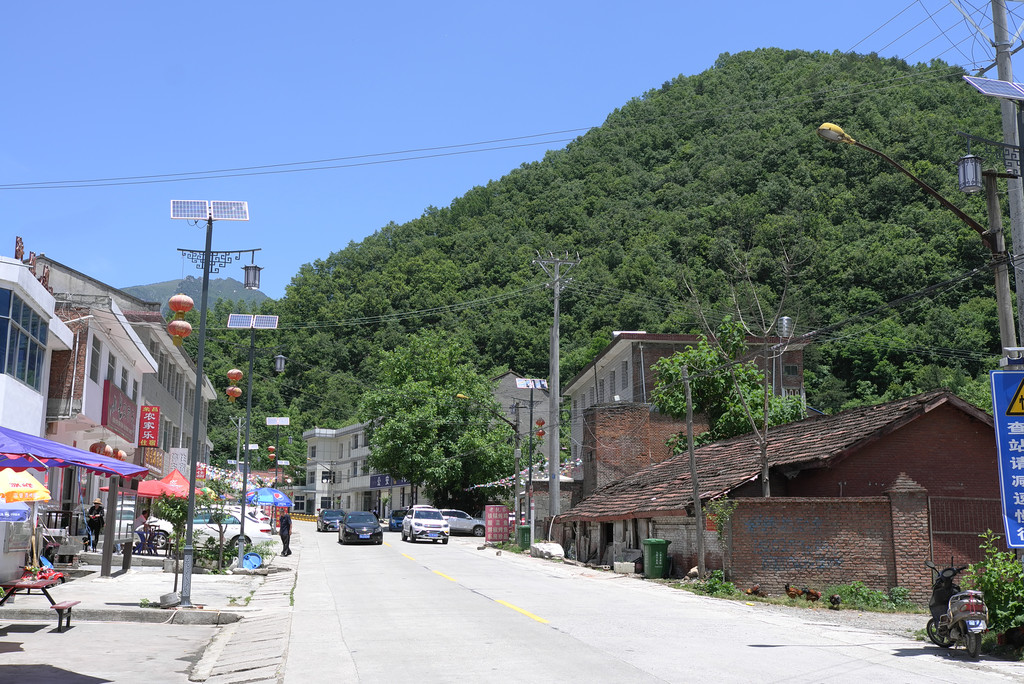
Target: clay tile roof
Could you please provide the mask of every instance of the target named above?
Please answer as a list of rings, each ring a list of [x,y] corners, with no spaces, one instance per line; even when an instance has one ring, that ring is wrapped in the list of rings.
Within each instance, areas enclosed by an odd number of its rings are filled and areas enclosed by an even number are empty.
[[[831,416],[816,417],[772,428],[769,435],[768,456],[770,469],[793,471],[823,466],[859,449],[943,404],[951,404],[978,420],[993,425],[990,416],[945,390],[935,391],[888,403],[853,409]],[[693,495],[688,454],[683,453],[609,484],[595,492],[559,517],[560,521],[583,520],[609,520],[645,517],[651,513],[682,514],[692,503]],[[696,448],[695,453],[702,500],[719,496],[747,482],[757,479],[760,474],[760,448],[751,433]]]
[[[165,321],[162,315],[159,311],[124,311],[123,313],[127,321],[131,323],[143,323],[143,322],[164,324]]]

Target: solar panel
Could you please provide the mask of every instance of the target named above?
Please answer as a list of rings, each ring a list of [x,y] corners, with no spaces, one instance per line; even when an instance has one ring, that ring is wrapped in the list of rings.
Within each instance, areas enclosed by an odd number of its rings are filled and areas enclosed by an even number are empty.
[[[232,329],[248,329],[254,327],[252,325],[254,316],[247,314],[229,314],[227,325],[227,328]]]
[[[970,76],[963,76],[963,79],[979,91],[983,95],[1012,100],[1024,100],[1024,87],[1016,83]]]
[[[225,220],[248,221],[249,219],[247,202],[243,201],[210,201],[212,219],[219,220]]]
[[[277,329],[278,325],[278,316],[274,315],[255,315],[253,323],[253,327],[257,329]]]
[[[171,219],[182,219],[205,220],[209,219],[208,206],[207,200],[171,200]]]

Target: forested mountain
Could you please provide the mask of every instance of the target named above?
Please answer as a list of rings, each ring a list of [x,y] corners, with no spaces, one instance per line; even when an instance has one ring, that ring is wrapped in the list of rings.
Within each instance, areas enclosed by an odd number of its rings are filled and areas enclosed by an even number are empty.
[[[891,156],[983,223],[984,198],[963,196],[956,188],[955,161],[967,151],[958,131],[999,138],[998,106],[961,81],[962,70],[939,62],[915,65],[870,55],[761,49],[722,57],[706,72],[669,81],[611,113],[604,124],[535,163],[525,165],[405,224],[389,224],[359,243],[343,245],[297,272],[282,300],[259,305],[282,318],[277,333],[260,333],[254,416],[290,414],[295,437],[305,428],[341,426],[352,419],[359,396],[372,382],[375,353],[401,346],[411,331],[430,326],[470,340],[485,371],[514,370],[528,376],[546,377],[552,298],[544,273],[532,263],[537,251],[581,256],[561,299],[562,379],[569,379],[609,341],[613,330],[700,332],[700,310],[712,326],[738,305],[746,321],[754,323],[747,283],[755,284],[763,307],[777,307],[796,321],[796,334],[837,325],[805,350],[808,403],[825,411],[914,393],[942,385],[978,401],[983,395],[982,374],[993,366],[1000,345],[990,269],[958,281],[958,276],[987,264],[988,254],[977,234],[885,162],[860,148],[824,143],[814,132],[823,121],[835,122],[857,139]],[[227,367],[246,368],[247,337],[213,329],[208,373],[221,392]],[[210,417],[219,455],[235,452],[235,433],[226,416],[240,407],[217,401]],[[279,352],[290,359],[283,377],[271,378],[269,358]],[[930,286],[934,289],[865,317],[856,316]]]
[[[162,303],[162,309],[165,315],[169,312],[168,299],[178,293],[190,295],[197,304],[201,300],[202,285],[202,277],[188,276],[180,280],[174,280],[122,288],[126,292],[147,301]],[[268,298],[258,290],[245,290],[243,283],[233,278],[211,278],[209,282],[208,302],[214,302],[220,299],[258,303]]]

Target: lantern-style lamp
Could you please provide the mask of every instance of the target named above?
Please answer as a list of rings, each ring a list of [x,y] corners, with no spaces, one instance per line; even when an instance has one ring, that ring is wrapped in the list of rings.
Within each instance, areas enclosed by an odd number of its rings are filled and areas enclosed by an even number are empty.
[[[258,290],[260,286],[260,272],[263,268],[252,264],[243,266],[244,274],[244,288],[250,290]]]
[[[269,454],[268,458],[272,461],[275,457],[275,453],[276,449],[275,446],[269,446],[268,448]]]
[[[98,454],[103,455],[108,446],[104,441],[99,441],[90,445],[89,450],[90,452]]]
[[[227,377],[231,382],[233,384],[237,384],[242,378],[244,374],[240,369],[234,368],[226,373]]]
[[[127,455],[125,451],[118,449],[114,451],[113,456],[115,458],[122,461],[127,461]]]
[[[972,154],[968,154],[958,160],[957,164],[959,189],[965,193],[972,194],[979,192],[984,189],[982,171],[982,161],[980,157]]]
[[[184,320],[185,314],[193,308],[194,304],[193,300],[188,296],[182,293],[179,293],[170,298],[168,304],[171,310],[175,312],[174,318],[168,325],[167,329],[173,339],[173,344],[178,347],[182,346],[182,342],[184,338],[191,334],[192,330],[191,324]]]
[[[232,403],[242,395],[242,391],[239,387],[233,386],[228,386],[225,391],[228,397],[228,401]]]
[[[276,373],[282,373],[285,368],[285,364],[287,360],[285,356],[279,354],[274,357],[274,367]]]

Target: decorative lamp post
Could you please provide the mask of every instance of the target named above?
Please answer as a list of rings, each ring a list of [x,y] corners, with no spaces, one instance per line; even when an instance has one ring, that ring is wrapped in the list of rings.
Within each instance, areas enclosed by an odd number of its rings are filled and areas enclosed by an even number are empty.
[[[199,450],[205,447],[205,441],[200,439],[202,404],[203,373],[205,354],[206,321],[210,273],[219,273],[221,267],[230,263],[244,252],[253,253],[257,250],[237,250],[213,252],[212,248],[213,224],[215,220],[249,221],[247,201],[170,200],[171,219],[192,221],[194,226],[202,222],[206,224],[204,250],[179,249],[183,256],[195,263],[203,273],[200,306],[199,338],[197,346],[192,434],[189,456],[189,480],[181,593],[181,608],[194,608],[191,599],[191,580],[194,558],[193,533]]]
[[[989,219],[992,229],[988,230],[961,210],[919,178],[887,155],[854,139],[833,123],[824,123],[816,130],[819,136],[828,142],[840,142],[861,148],[883,159],[909,178],[972,229],[976,231],[985,245],[991,251],[994,275],[1001,344],[1003,350],[1016,348],[1016,332],[1011,305],[1009,279],[1007,266],[1008,258],[1004,245],[998,199],[993,181],[991,190],[987,191]],[[972,155],[968,155],[968,160],[958,165],[958,177],[961,188],[974,188],[977,184],[977,178],[986,175],[980,171],[980,161],[969,159]]]

